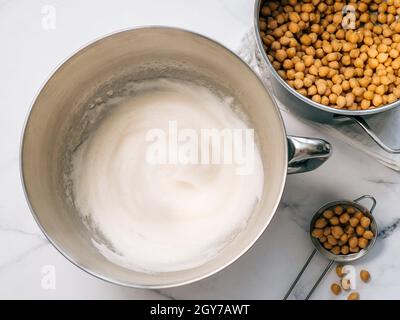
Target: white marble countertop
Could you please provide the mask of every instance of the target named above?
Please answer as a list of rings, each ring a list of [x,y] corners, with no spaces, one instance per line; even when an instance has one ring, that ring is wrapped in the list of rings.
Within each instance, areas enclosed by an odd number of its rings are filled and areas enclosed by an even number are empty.
[[[363,299],[400,299],[400,233],[397,227],[400,223],[399,197],[400,193],[400,175],[341,142],[314,130],[288,114],[284,114],[288,134],[322,137],[330,141],[335,149],[332,158],[316,172],[289,176],[282,202],[271,224],[250,251],[229,267],[208,279],[186,286],[158,291],[124,288],[101,281],[87,274],[71,264],[52,247],[41,233],[30,213],[23,194],[19,174],[19,145],[24,120],[34,96],[43,83],[58,64],[83,45],[103,35],[129,27],[156,24],[182,27],[199,32],[215,39],[232,49],[237,49],[243,36],[252,26],[253,0],[173,0],[165,1],[117,0],[111,1],[43,0],[0,0],[0,38],[2,42],[0,54],[0,147],[0,298],[94,299],[171,299],[280,299],[312,250],[307,231],[309,221],[314,211],[326,202],[338,199],[352,199],[364,194],[373,194],[377,199],[376,217],[381,229],[385,230],[370,255],[354,264],[358,267],[366,267],[372,273],[372,282],[357,287]],[[320,256],[294,293],[294,297],[300,299],[325,262]],[[56,289],[45,290],[42,286],[43,270],[47,265],[54,266],[56,273]],[[335,277],[333,270],[316,291],[313,299],[334,299],[328,287]],[[50,25],[43,22],[44,15],[54,11],[56,15],[55,28],[43,28]]]

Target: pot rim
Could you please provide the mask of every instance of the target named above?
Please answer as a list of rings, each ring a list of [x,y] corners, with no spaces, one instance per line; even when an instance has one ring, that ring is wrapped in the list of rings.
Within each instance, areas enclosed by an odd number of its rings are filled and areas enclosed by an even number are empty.
[[[272,65],[263,47],[259,29],[259,14],[262,0],[254,0],[254,13],[253,26],[255,34],[257,48],[261,53],[264,62],[268,67],[269,71],[271,72],[275,79],[277,79],[282,86],[299,99],[313,107],[330,113],[350,116],[371,115],[386,111],[400,106],[400,99],[390,104],[385,105],[377,108],[364,110],[347,110],[337,109],[320,104],[315,102],[299,93],[295,90],[288,84],[280,76]]]
[[[22,189],[30,211],[33,217],[40,229],[47,239],[58,252],[74,265],[85,272],[99,279],[110,283],[132,288],[151,289],[159,289],[176,287],[193,283],[209,277],[226,268],[245,254],[255,243],[266,230],[274,216],[281,200],[286,182],[288,166],[288,147],[286,129],[283,119],[277,104],[271,94],[270,90],[266,87],[257,73],[233,51],[212,38],[193,31],[178,27],[173,27],[161,25],[145,25],[135,27],[120,29],[95,38],[82,46],[69,55],[58,64],[55,67],[39,88],[32,101],[25,119],[20,140],[19,157],[19,163],[20,177],[22,184]],[[82,265],[78,260],[67,253],[64,250],[52,237],[42,225],[40,221],[39,216],[35,211],[31,202],[29,193],[25,182],[24,169],[24,153],[25,139],[29,122],[39,96],[47,85],[61,68],[83,50],[88,49],[104,39],[115,36],[121,33],[144,30],[149,29],[156,29],[177,31],[191,34],[193,36],[202,38],[215,44],[226,51],[251,72],[270,96],[277,115],[281,123],[284,147],[283,150],[286,163],[280,185],[279,190],[279,194],[273,207],[272,213],[258,233],[249,244],[232,258],[228,260],[217,268],[205,273],[190,278],[184,281],[175,282],[167,284],[157,285],[137,284],[126,281],[119,281],[92,270],[88,267]]]

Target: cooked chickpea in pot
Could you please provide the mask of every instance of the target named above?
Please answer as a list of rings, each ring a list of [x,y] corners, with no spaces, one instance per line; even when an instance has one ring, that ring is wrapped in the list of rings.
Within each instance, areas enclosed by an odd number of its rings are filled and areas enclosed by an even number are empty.
[[[293,89],[317,103],[343,110],[364,110],[378,108],[400,99],[400,21],[397,17],[400,13],[400,1],[362,0],[277,0],[273,1],[264,1],[261,6],[259,24],[261,39],[269,60],[278,73]],[[355,25],[347,24],[343,17],[348,14],[344,10],[344,6],[353,6],[355,17]]]

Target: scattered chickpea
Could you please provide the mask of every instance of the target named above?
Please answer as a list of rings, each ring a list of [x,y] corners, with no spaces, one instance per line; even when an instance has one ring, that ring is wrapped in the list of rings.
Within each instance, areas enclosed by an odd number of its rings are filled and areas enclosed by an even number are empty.
[[[361,270],[360,275],[360,277],[363,282],[367,282],[369,281],[371,277],[369,272],[366,270]]]
[[[341,293],[341,288],[337,283],[333,283],[331,286],[331,290],[333,294],[338,295]]]
[[[341,285],[342,289],[346,291],[350,289],[351,285],[351,283],[349,279],[344,278],[342,279],[341,280]]]
[[[343,270],[343,266],[341,265],[337,265],[335,270],[337,275],[338,275],[339,278],[342,278],[344,275]]]
[[[334,216],[336,217],[331,217],[333,218],[329,219],[330,224],[334,226],[339,224],[339,220],[338,217]]]
[[[357,292],[354,292],[350,293],[347,299],[348,300],[359,300],[360,298],[359,293]]]

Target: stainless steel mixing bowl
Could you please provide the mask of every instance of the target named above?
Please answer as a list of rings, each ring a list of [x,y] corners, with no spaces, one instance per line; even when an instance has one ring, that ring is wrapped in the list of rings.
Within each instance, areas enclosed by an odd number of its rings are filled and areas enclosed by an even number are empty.
[[[248,250],[269,224],[280,201],[287,174],[315,169],[327,159],[331,152],[330,145],[324,140],[293,137],[288,138],[278,109],[260,80],[248,66],[233,53],[216,42],[198,34],[178,29],[162,27],[147,27],[123,31],[103,38],[81,49],[61,65],[42,88],[33,105],[24,130],[21,152],[21,170],[25,192],[35,219],[52,244],[67,258],[82,269],[102,279],[121,285],[150,288],[159,288],[181,285],[201,279],[215,273],[230,264]],[[93,117],[86,116],[98,110],[98,105],[107,99],[109,92],[119,93],[122,83],[162,77],[177,78],[196,82],[222,90],[239,101],[255,129],[264,166],[265,186],[263,194],[244,230],[212,260],[201,266],[188,270],[164,273],[146,273],[132,271],[112,263],[99,253],[91,241],[93,235],[83,223],[71,200],[70,181],[66,178],[71,168],[69,161],[73,152],[87,135]]]

